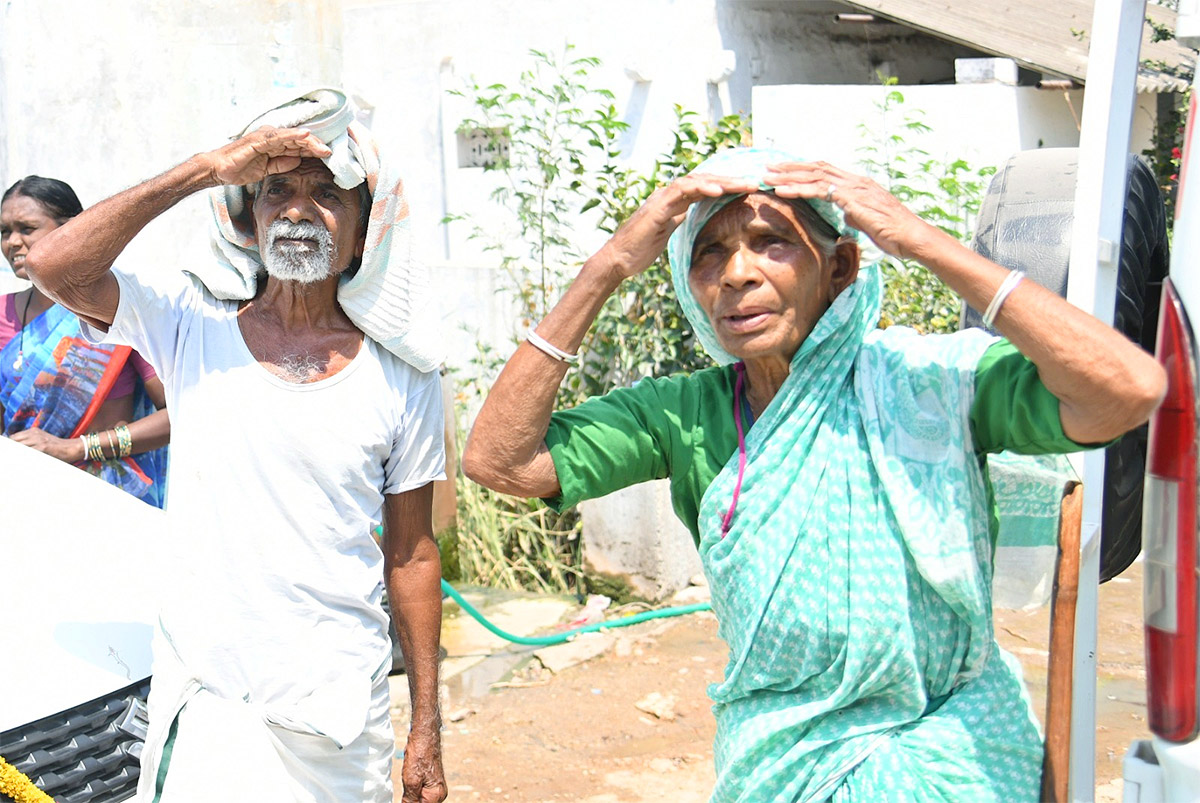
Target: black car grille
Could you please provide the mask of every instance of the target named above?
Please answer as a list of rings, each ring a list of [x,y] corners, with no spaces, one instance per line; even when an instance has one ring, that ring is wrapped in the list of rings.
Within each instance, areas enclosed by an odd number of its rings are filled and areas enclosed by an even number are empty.
[[[0,755],[59,803],[108,803],[132,798],[136,791],[141,750],[146,731],[146,698],[151,684],[148,678],[103,697],[0,734]]]

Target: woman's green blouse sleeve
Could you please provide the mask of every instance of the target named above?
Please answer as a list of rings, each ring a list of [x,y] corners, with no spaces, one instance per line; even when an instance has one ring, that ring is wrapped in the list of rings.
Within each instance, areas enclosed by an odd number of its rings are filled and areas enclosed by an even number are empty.
[[[671,379],[641,380],[632,387],[617,389],[603,396],[591,398],[574,408],[553,413],[545,439],[554,463],[561,488],[560,496],[545,499],[546,504],[556,510],[564,510],[586,499],[596,498],[636,483],[667,477],[670,472],[669,460],[671,435],[665,410],[674,408],[663,396],[664,389],[669,392],[673,384]]]
[[[970,421],[977,453],[1008,451],[1020,454],[1047,454],[1072,452],[1104,445],[1080,444],[1067,437],[1062,430],[1058,399],[1042,383],[1035,364],[1019,352],[1009,341],[1001,339],[988,348],[978,363],[975,379],[975,393],[970,415]]]

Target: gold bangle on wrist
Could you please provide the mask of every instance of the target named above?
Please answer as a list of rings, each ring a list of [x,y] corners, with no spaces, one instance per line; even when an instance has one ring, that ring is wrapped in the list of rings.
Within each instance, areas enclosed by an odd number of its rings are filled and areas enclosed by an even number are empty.
[[[131,434],[127,425],[120,425],[115,428],[118,446],[115,452],[115,456],[122,459],[128,457],[132,454],[133,443]]]
[[[99,433],[91,432],[83,436],[86,448],[85,458],[90,461],[102,462],[105,459],[102,448]]]

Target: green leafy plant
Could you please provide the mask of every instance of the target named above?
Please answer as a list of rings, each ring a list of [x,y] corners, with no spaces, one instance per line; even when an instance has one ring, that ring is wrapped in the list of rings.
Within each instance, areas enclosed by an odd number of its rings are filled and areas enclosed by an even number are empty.
[[[516,87],[498,83],[484,85],[473,79],[464,90],[450,91],[471,101],[475,115],[462,121],[457,131],[484,137],[494,158],[484,169],[503,178],[490,197],[498,206],[511,212],[513,226],[504,233],[488,232],[474,225],[470,237],[483,242],[484,250],[495,254],[512,281],[524,318],[541,318],[564,286],[565,268],[583,258],[572,234],[585,193],[591,189],[586,183],[620,173],[613,163],[618,155],[617,138],[627,125],[618,119],[610,91],[591,87],[587,78],[599,62],[598,58],[576,56],[568,44],[561,55],[532,49],[533,64],[521,73]]]
[[[970,241],[988,178],[996,172],[994,167],[972,168],[964,159],[938,159],[917,144],[931,132],[922,111],[908,107],[901,91],[892,88],[876,105],[880,123],[876,126],[859,125],[866,144],[859,148],[861,166],[902,202],[922,218],[964,242]],[[960,305],[959,298],[927,269],[914,261],[885,258],[880,265],[885,283],[881,326],[904,325],[925,333],[955,331],[959,325]],[[884,86],[895,86],[896,78],[887,78]]]
[[[1170,97],[1167,103],[1159,103],[1159,118],[1152,137],[1151,146],[1142,152],[1155,174],[1166,204],[1168,229],[1173,232],[1174,212],[1184,141],[1184,130],[1191,97],[1197,51],[1191,48],[1193,59],[1180,65],[1171,65],[1159,60],[1142,60],[1142,66],[1183,79],[1187,84],[1187,89]],[[1151,30],[1151,42],[1166,41],[1175,38],[1175,30],[1146,16],[1145,23]],[[1159,4],[1173,10],[1178,11],[1178,0],[1165,0]]]
[[[580,523],[577,516],[561,517],[537,501],[525,500],[496,493],[474,483],[461,476],[457,477],[458,510],[457,535],[457,576],[468,583],[517,590],[527,590],[551,593],[582,589]]]
[[[492,160],[484,169],[501,177],[491,199],[510,216],[502,236],[473,225],[470,236],[496,257],[506,277],[521,334],[549,310],[586,257],[576,239],[591,229],[611,234],[657,189],[687,172],[721,148],[749,143],[749,121],[733,114],[712,125],[699,122],[696,114],[677,106],[673,141],[644,175],[621,163],[619,139],[627,125],[619,119],[609,91],[591,87],[591,73],[600,61],[575,55],[570,45],[559,55],[533,49],[531,66],[521,73],[517,87],[472,80],[456,94],[470,102],[473,113],[458,130],[485,138]],[[626,281],[617,295],[606,303],[581,348],[581,364],[569,372],[559,392],[557,406],[569,406],[645,376],[696,370],[711,363],[698,347],[672,291],[668,266],[664,256],[642,274]],[[459,571],[464,581],[535,590],[580,590],[582,581],[578,514],[558,515],[535,503],[491,492],[459,478]],[[461,405],[469,408],[481,401],[506,357],[483,343],[460,374]],[[447,219],[470,223],[459,215]]]
[[[560,400],[570,405],[620,386],[628,386],[642,377],[691,372],[712,364],[710,358],[703,353],[673,291],[667,258],[663,254],[646,271],[625,281],[619,292],[604,305],[582,346],[580,370],[568,374]],[[588,200],[586,207],[598,206],[601,216],[597,226],[611,234],[656,190],[690,171],[720,149],[750,144],[749,120],[741,115],[729,115],[710,125],[697,122],[697,115],[677,105],[672,149],[662,153],[645,176],[626,169],[616,182],[609,184],[610,191]]]

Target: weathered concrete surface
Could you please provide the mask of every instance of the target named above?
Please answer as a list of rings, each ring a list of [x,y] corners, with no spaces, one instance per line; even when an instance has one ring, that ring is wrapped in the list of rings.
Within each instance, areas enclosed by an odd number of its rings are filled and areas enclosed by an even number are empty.
[[[660,601],[688,586],[690,579],[702,571],[699,556],[690,533],[673,513],[667,480],[636,485],[598,499],[580,504],[583,521],[583,553],[586,573],[606,576],[628,587],[631,596],[651,601]]]
[[[617,637],[608,633],[593,632],[582,634],[571,641],[539,649],[534,655],[546,669],[553,673],[557,674],[573,666],[601,655],[613,646]]]
[[[515,645],[490,632],[452,601],[446,600],[443,605],[442,646],[447,652],[441,664],[443,704],[452,697],[463,702],[488,692],[491,684],[505,676],[531,656],[534,649]],[[528,636],[549,631],[561,622],[566,621],[581,608],[571,598],[526,594],[490,589],[458,589],[467,601],[487,617],[497,627],[516,636]],[[407,718],[410,706],[407,678],[403,674],[389,677],[392,717]]]

